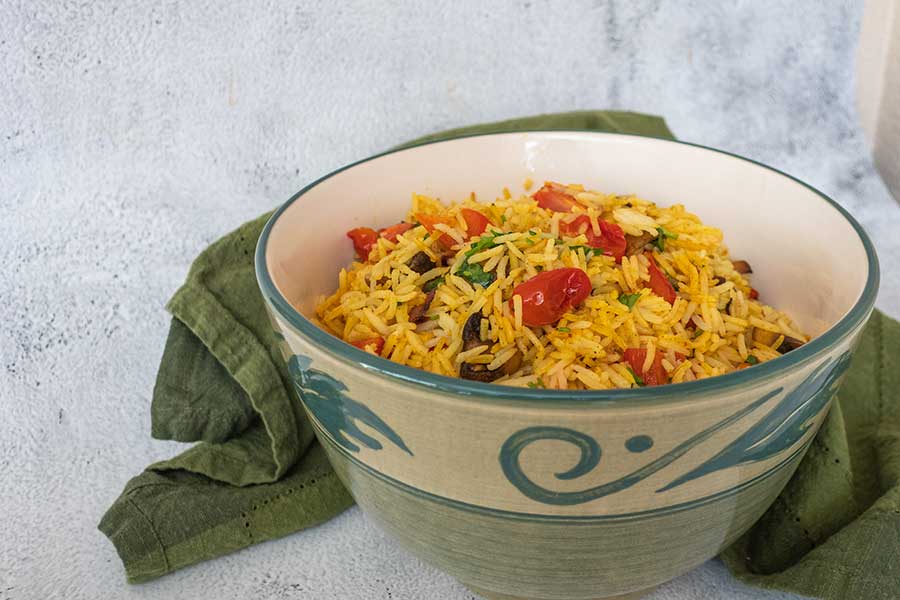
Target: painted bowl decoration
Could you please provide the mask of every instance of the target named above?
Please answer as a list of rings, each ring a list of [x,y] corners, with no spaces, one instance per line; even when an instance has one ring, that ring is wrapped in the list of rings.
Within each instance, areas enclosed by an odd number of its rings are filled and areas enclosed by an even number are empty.
[[[734,155],[694,145],[637,136],[559,131],[472,136],[378,155],[332,173],[303,189],[274,214],[261,235],[256,257],[258,279],[299,395],[336,471],[364,511],[413,554],[447,572],[487,598],[569,600],[637,595],[708,560],[749,528],[781,492],[823,422],[878,291],[878,266],[872,244],[855,220],[822,193],[778,171]],[[450,378],[396,364],[358,349],[326,333],[311,320],[317,299],[335,290],[338,271],[354,259],[345,232],[359,226],[387,227],[405,214],[412,191],[449,200],[469,195],[494,199],[503,187],[527,179],[577,182],[612,193],[633,193],[663,205],[682,202],[708,224],[721,228],[731,252],[754,264],[754,285],[770,304],[788,312],[814,340],[781,358],[723,376],[681,384],[613,391],[569,391],[517,388]]]

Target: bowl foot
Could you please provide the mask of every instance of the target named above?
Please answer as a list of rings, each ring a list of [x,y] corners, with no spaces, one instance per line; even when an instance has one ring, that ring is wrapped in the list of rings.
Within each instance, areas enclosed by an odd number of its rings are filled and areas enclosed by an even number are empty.
[[[483,590],[473,586],[467,586],[469,590],[482,597],[487,600],[544,600],[536,598],[529,598],[518,596]],[[652,586],[652,587],[622,595],[600,597],[590,600],[637,600],[645,596],[655,590],[659,586]]]

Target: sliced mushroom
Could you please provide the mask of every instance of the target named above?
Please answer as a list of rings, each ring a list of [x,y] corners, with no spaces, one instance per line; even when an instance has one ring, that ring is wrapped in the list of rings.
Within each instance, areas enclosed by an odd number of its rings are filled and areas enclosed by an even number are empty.
[[[435,296],[436,291],[432,290],[426,294],[424,303],[413,307],[409,312],[409,321],[416,324],[424,322],[428,320],[426,314]]]
[[[504,376],[511,375],[520,369],[523,358],[521,352],[517,350],[515,354],[505,363],[496,370],[489,370],[486,365],[482,364],[462,363],[460,367],[460,377],[464,379],[486,382],[492,382]]]
[[[407,266],[413,271],[419,274],[423,274],[430,270],[435,268],[436,264],[432,260],[425,252],[421,251],[417,253],[407,262]]]
[[[752,269],[750,265],[747,261],[743,260],[735,260],[737,261],[732,261],[734,268],[738,273],[743,274],[749,274],[753,273]]]
[[[464,362],[460,365],[460,378],[490,383],[502,377],[516,372],[521,366],[523,358],[521,351],[517,351],[505,364],[495,370],[489,370],[485,364],[476,364]],[[463,350],[469,350],[482,344],[480,333],[483,316],[480,312],[476,312],[467,319],[462,331]]]
[[[646,245],[657,237],[652,234],[644,231],[640,236],[628,235],[625,236],[627,245],[626,246],[626,255],[634,255],[640,253]]]
[[[754,341],[770,347],[780,334],[756,327],[754,329],[752,337]]]
[[[481,312],[475,312],[469,317],[464,325],[462,333],[463,351],[469,350],[481,344],[481,322],[483,318]]]
[[[783,354],[789,352],[798,348],[802,346],[805,342],[795,338],[789,336],[785,336],[783,341],[781,345],[779,346],[778,351]]]

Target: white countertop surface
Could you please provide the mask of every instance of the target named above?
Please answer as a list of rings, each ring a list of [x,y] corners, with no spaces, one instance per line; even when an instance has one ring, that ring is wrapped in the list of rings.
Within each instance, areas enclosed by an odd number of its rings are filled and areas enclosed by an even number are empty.
[[[211,561],[140,586],[127,586],[118,557],[95,525],[128,479],[150,462],[176,453],[182,446],[149,439],[149,399],[170,320],[162,306],[182,280],[193,257],[215,238],[286,199],[305,183],[345,163],[433,130],[538,113],[577,109],[618,108],[663,114],[678,137],[735,152],[772,164],[818,187],[848,208],[867,228],[881,256],[883,278],[878,307],[900,317],[900,212],[874,172],[853,107],[853,58],[862,3],[803,0],[721,5],[717,0],[553,3],[536,0],[502,3],[476,1],[405,2],[392,13],[376,0],[345,3],[264,1],[237,3],[116,0],[80,3],[19,0],[0,3],[0,449],[0,600],[59,598],[117,599],[238,598],[373,600],[473,599],[461,585],[403,552],[355,508],[324,526]],[[716,560],[659,588],[652,600],[789,598],[738,584]]]

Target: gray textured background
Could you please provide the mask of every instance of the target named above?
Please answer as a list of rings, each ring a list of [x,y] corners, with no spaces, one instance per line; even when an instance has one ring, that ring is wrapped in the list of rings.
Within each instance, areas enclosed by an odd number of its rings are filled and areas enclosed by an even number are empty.
[[[275,0],[226,4],[217,2],[66,2],[0,1],[0,462],[0,600],[31,598],[137,598],[470,599],[464,588],[402,552],[355,509],[320,528],[197,566],[150,584],[128,587],[113,549],[94,526],[128,479],[151,461],[172,455],[180,446],[149,439],[149,399],[169,320],[161,307],[181,281],[193,256],[218,236],[279,203],[310,180],[342,164],[435,129],[543,112],[587,108],[622,108],[663,114],[678,137],[746,155],[780,167],[829,193],[858,217],[876,241],[885,272],[879,307],[900,316],[900,279],[892,262],[900,257],[900,214],[871,167],[853,107],[853,55],[862,7],[858,2],[789,1],[515,2],[454,1],[399,3],[390,11],[379,1],[282,3]],[[662,587],[652,599],[780,598],[739,585],[714,561]]]

